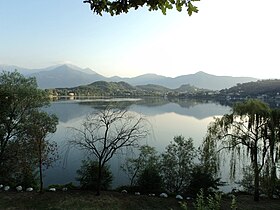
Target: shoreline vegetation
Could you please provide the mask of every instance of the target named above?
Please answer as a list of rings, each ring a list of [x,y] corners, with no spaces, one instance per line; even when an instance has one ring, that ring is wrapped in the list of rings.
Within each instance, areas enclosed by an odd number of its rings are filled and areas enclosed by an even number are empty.
[[[115,210],[147,210],[151,209],[156,210],[170,209],[177,210],[184,210],[181,204],[182,202],[186,204],[188,210],[194,210],[194,200],[187,200],[179,201],[175,199],[175,196],[171,196],[167,198],[161,198],[157,196],[153,197],[145,195],[124,194],[114,191],[104,191],[101,196],[96,196],[94,191],[90,191],[70,190],[66,192],[61,191],[51,192],[46,191],[42,193],[34,192],[17,192],[13,191],[7,192],[0,192],[0,209],[22,209],[20,210],[29,209],[74,209]],[[273,199],[263,198],[258,202],[253,202],[251,195],[237,194],[236,193],[237,209],[256,210],[262,210],[267,209],[274,210],[278,210],[280,206],[280,199]],[[226,210],[231,209],[231,198],[228,194],[222,197],[220,210]]]
[[[196,87],[188,84],[180,86],[179,88],[173,89],[167,88],[163,86],[150,84],[149,85],[133,86],[124,82],[111,82],[99,81],[86,85],[69,88],[61,88],[47,89],[45,90],[52,101],[63,99],[71,100],[80,99],[100,99],[123,98],[129,99],[150,98],[154,97],[166,100],[207,100],[218,102],[223,105],[233,105],[234,103],[250,99],[259,99],[269,104],[273,107],[279,106],[280,102],[280,80],[259,80],[261,81],[254,82],[242,83],[227,89],[217,90],[210,90]]]

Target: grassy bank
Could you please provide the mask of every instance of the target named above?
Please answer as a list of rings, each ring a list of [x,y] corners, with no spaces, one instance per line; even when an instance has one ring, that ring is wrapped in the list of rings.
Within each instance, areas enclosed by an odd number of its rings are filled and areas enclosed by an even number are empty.
[[[15,192],[0,192],[0,209],[18,209],[22,210],[27,209],[50,209],[54,210],[65,209],[69,210],[73,209],[114,210],[170,210],[182,210],[178,201],[173,197],[168,198],[150,197],[143,195],[139,196],[122,194],[117,192],[105,192],[100,196],[95,196],[95,192],[75,191],[69,191],[67,192],[45,192],[41,194],[34,192],[23,192],[19,193]],[[275,210],[280,210],[280,200],[273,200],[263,199],[257,203],[252,200],[252,196],[247,196],[243,195],[241,196],[237,196],[238,209],[247,210],[268,210],[266,209]],[[231,198],[222,198],[222,209],[230,209]],[[192,203],[188,202],[188,209],[194,209]]]

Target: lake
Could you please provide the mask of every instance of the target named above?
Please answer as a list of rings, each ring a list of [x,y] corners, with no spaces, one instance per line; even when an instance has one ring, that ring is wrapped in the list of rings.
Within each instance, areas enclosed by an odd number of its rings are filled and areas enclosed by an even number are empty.
[[[59,119],[59,122],[56,133],[50,137],[50,138],[58,143],[60,153],[61,157],[59,161],[55,163],[53,167],[46,170],[44,180],[45,187],[51,184],[65,184],[71,182],[78,184],[75,180],[76,176],[76,171],[80,168],[81,160],[86,158],[86,154],[77,149],[69,151],[67,156],[67,140],[70,136],[69,127],[79,127],[86,115],[99,109],[106,104],[110,103],[114,103],[121,107],[137,114],[144,116],[150,123],[152,127],[151,133],[144,142],[156,148],[159,153],[163,152],[165,148],[175,136],[181,135],[187,138],[193,138],[195,147],[200,146],[206,133],[208,124],[212,121],[214,116],[221,116],[230,111],[230,106],[223,106],[218,103],[212,102],[200,102],[192,100],[177,100],[171,101],[159,98],[151,98],[147,99],[105,99],[83,100],[64,100],[52,102],[50,107],[47,108],[46,111],[57,115]],[[119,167],[123,162],[125,157],[118,154],[110,163],[114,178],[113,183],[113,187],[128,184],[128,180],[126,176]]]

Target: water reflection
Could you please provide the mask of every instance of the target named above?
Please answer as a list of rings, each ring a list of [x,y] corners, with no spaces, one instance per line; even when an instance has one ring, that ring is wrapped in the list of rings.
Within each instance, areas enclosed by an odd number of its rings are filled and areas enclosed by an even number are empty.
[[[206,133],[208,124],[212,121],[214,116],[220,116],[230,111],[230,107],[221,105],[210,101],[206,102],[200,102],[192,100],[175,100],[171,101],[160,98],[149,98],[145,99],[115,99],[111,100],[105,99],[60,101],[54,102],[47,108],[47,112],[55,114],[59,117],[59,123],[57,131],[51,138],[59,143],[62,159],[52,168],[46,171],[45,185],[58,183],[63,184],[70,182],[75,182],[76,171],[80,166],[81,160],[85,158],[85,154],[78,150],[73,150],[69,153],[66,165],[63,160],[64,155],[67,150],[66,143],[67,138],[71,138],[71,133],[69,133],[69,127],[79,127],[86,115],[103,107],[113,103],[120,108],[128,110],[142,115],[148,119],[152,126],[151,134],[144,142],[156,148],[158,152],[163,152],[165,148],[175,135],[182,135],[187,138],[191,136],[194,140],[194,144],[197,148],[201,143]],[[112,171],[114,175],[113,187],[127,183],[127,178],[119,168],[125,157],[117,156],[110,162]]]

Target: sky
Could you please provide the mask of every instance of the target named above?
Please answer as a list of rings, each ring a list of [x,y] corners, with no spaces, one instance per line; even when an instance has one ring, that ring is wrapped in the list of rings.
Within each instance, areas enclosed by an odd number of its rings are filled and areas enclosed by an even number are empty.
[[[88,67],[96,72],[105,76],[116,76],[131,77],[149,73],[173,77],[189,74],[201,71],[217,75],[244,76],[250,76],[262,79],[275,78],[280,78],[280,30],[279,26],[280,14],[280,0],[202,0],[194,3],[199,7],[199,12],[189,17],[186,11],[179,12],[175,10],[167,11],[167,15],[163,15],[160,11],[149,12],[145,7],[135,11],[131,9],[129,13],[112,17],[106,14],[101,17],[91,12],[87,4],[82,4],[83,0],[49,0],[45,1],[31,0],[0,0],[0,64],[13,65],[28,68],[42,68],[54,65],[68,63],[84,68]]]

